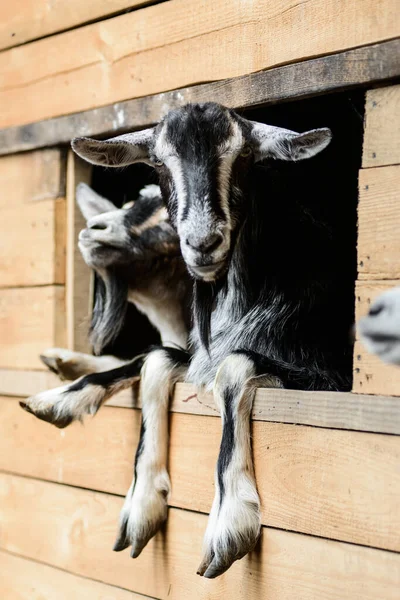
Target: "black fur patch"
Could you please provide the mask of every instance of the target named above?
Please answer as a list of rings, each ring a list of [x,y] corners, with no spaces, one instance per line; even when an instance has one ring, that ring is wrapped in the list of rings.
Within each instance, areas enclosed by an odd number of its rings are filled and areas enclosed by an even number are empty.
[[[112,343],[116,338],[123,327],[128,305],[128,282],[122,278],[118,277],[114,270],[109,269],[105,280],[98,277],[96,281],[96,289],[95,300],[90,331],[90,339],[96,355],[100,354],[104,347]]]
[[[211,316],[220,283],[208,283],[198,280],[194,280],[193,297],[193,310],[199,332],[201,342],[207,350],[209,349],[211,330]]]
[[[134,359],[125,365],[108,371],[98,373],[94,373],[86,375],[69,386],[64,393],[79,391],[90,385],[95,385],[100,386],[106,389],[111,386],[117,384],[121,381],[139,376],[145,360],[145,356],[141,356]]]
[[[231,461],[235,445],[235,437],[234,430],[235,424],[233,414],[232,405],[235,395],[237,392],[236,388],[226,387],[223,400],[225,409],[225,416],[222,436],[220,448],[217,465],[217,471],[220,494],[220,506],[221,506],[225,493],[225,489],[223,476]]]

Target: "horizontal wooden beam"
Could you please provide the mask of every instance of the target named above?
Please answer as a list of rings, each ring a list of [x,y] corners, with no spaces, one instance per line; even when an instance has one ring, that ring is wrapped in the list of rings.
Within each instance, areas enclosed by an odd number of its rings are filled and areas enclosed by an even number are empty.
[[[256,477],[262,505],[262,523],[269,526],[386,549],[400,551],[398,498],[400,493],[400,439],[395,436],[323,429],[274,423],[254,422],[252,433]],[[60,431],[22,411],[17,400],[1,398],[0,403],[0,470],[120,495],[126,495],[132,476],[133,458],[139,438],[141,414],[137,411],[111,408],[102,411],[93,419],[87,418],[84,429],[79,423]],[[221,433],[221,420],[193,415],[175,414],[171,416],[169,464],[172,485],[171,506],[209,513],[214,491],[214,473]]]
[[[23,205],[61,197],[65,195],[65,181],[64,154],[58,149],[45,149],[14,156],[3,156],[0,160],[0,180],[1,184],[0,205],[0,210]]]
[[[9,287],[22,287],[57,284],[65,284],[66,220],[66,204],[65,199],[50,199],[35,203],[28,203],[22,209],[20,205],[14,205],[11,196],[8,207],[1,209],[0,228],[1,243],[0,280],[0,288]]]
[[[252,414],[253,420],[352,430],[400,435],[400,401],[394,397],[335,392],[313,392],[259,388],[257,392]],[[26,397],[60,385],[59,379],[49,371],[8,369],[0,368],[0,395]],[[177,383],[171,407],[172,412],[210,416],[219,416],[211,394],[197,394],[194,387],[185,383]],[[118,394],[109,400],[106,405],[127,408],[141,407],[136,388]]]
[[[190,102],[214,101],[233,108],[254,107],[362,86],[386,82],[400,77],[400,64],[398,58],[400,51],[400,38],[389,41],[363,47],[320,58],[305,61],[218,82],[183,88],[174,91],[117,103],[107,106],[21,126],[7,128],[0,130],[0,155],[8,154],[48,146],[68,143],[74,136],[100,136],[116,134],[126,131],[146,127],[158,121],[169,109],[178,107]]]
[[[0,548],[89,578],[100,579],[106,583],[165,600],[205,600],[211,597],[235,600],[267,598],[271,600],[345,600],[378,600],[398,600],[400,581],[400,558],[399,554],[263,527],[261,540],[252,554],[235,563],[226,575],[211,582],[199,577],[196,572],[202,556],[202,540],[207,522],[206,515],[170,508],[166,527],[148,545],[137,560],[131,559],[128,551],[120,553],[112,552],[119,512],[122,506],[122,498],[4,474],[0,478],[0,521],[2,525]]]
[[[18,45],[97,20],[130,9],[150,4],[152,0],[84,0],[69,0],[65,2],[50,2],[46,0],[20,0],[13,5],[6,2],[0,2],[0,50]]]
[[[55,600],[66,600],[86,598],[92,600],[154,600],[147,596],[140,595],[123,589],[69,573],[4,551],[0,551],[0,597],[6,600]]]
[[[379,0],[380,19],[376,19],[376,0],[308,0],[300,3],[296,0],[254,0],[245,3],[241,0],[221,0],[211,3],[207,0],[172,0],[18,47],[0,53],[0,127],[21,125],[131,99],[202,83],[236,77],[279,66],[388,40],[400,35],[400,24],[397,0]]]
[[[7,369],[39,369],[43,366],[39,359],[39,355],[45,348],[65,345],[65,290],[63,285],[46,285],[46,286],[19,288],[0,288],[0,367]]]

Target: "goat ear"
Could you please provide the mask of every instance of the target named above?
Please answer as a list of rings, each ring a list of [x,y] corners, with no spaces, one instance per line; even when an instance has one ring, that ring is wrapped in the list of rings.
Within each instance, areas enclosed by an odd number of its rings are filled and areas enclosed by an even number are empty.
[[[84,137],[76,138],[72,140],[71,144],[72,148],[76,154],[85,160],[93,164],[98,165],[112,167],[120,167],[127,166],[136,162],[150,162],[148,150],[151,142],[153,138],[154,128],[144,130],[122,135],[102,141]]]
[[[255,152],[256,160],[262,160],[269,157],[289,161],[296,161],[310,158],[324,149],[330,143],[332,136],[330,129],[326,128],[315,129],[302,133],[298,133],[288,130],[259,123],[253,122],[253,127],[252,132],[253,138],[258,143],[258,147]]]
[[[82,214],[86,221],[87,221],[93,217],[116,209],[116,206],[110,201],[96,193],[94,190],[84,183],[79,183],[76,189],[76,199]]]

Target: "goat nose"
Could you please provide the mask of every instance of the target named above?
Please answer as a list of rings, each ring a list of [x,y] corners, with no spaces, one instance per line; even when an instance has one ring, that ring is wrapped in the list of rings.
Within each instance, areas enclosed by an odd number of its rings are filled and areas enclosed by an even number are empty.
[[[88,229],[97,230],[106,230],[108,227],[108,225],[104,220],[95,218],[90,220],[87,223],[87,227]]]
[[[384,304],[382,303],[378,303],[380,304],[375,303],[369,310],[369,316],[376,316],[380,314],[385,308]]]
[[[189,235],[186,239],[186,244],[194,250],[202,252],[211,252],[216,249],[220,246],[223,240],[223,236],[219,233],[211,233],[205,238],[200,238],[194,234],[195,235]]]

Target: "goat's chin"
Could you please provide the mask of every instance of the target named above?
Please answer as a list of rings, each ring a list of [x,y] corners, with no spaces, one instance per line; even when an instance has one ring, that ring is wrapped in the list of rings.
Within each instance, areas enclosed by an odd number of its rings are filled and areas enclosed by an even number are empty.
[[[220,279],[226,273],[228,265],[226,261],[222,261],[211,265],[201,266],[187,265],[189,272],[194,279],[207,283],[212,283]]]

